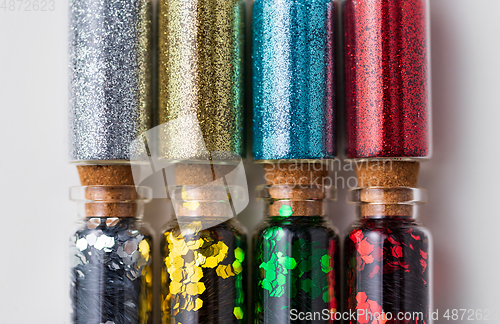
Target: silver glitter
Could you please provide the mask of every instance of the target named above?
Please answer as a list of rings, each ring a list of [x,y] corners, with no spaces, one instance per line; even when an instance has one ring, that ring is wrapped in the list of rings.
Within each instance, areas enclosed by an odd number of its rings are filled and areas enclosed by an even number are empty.
[[[86,240],[88,243],[88,245],[93,246],[95,243],[97,239],[96,235],[94,234],[90,234],[86,236]]]
[[[128,254],[130,255],[136,251],[137,249],[137,243],[133,241],[127,241],[123,246],[124,251]]]
[[[87,242],[85,238],[83,238],[79,239],[76,243],[76,247],[81,251],[86,250],[88,246]]]
[[[150,0],[115,1],[111,0],[80,0],[70,1],[70,159],[77,162],[100,161],[128,161],[131,144],[135,138],[151,126],[151,30],[152,6]]]
[[[97,240],[94,245],[94,248],[98,250],[100,250],[104,248],[109,248],[113,247],[115,243],[114,238],[115,237],[110,237],[106,235],[101,235]]]
[[[78,265],[86,263],[86,259],[85,257],[78,248],[74,247],[71,247],[69,253],[70,251],[70,265],[72,268],[77,266]]]
[[[149,323],[152,315],[151,305],[148,301],[152,299],[151,237],[146,237],[140,229],[141,224],[136,218],[113,218],[101,217],[100,225],[96,228],[89,228],[88,225],[94,226],[92,222],[83,222],[82,227],[74,235],[71,240],[72,288],[71,292],[73,301],[73,323],[114,323]],[[87,246],[86,250],[80,251],[77,246],[83,247],[86,240]],[[138,232],[133,236],[127,235],[129,231]],[[109,284],[113,284],[112,290],[108,289]]]
[[[92,218],[87,221],[87,227],[93,229],[97,228],[100,224],[100,219],[98,218]]]
[[[119,218],[108,218],[110,219],[106,219],[106,226],[108,227],[112,227],[119,223]]]
[[[127,253],[124,250],[122,246],[119,246],[117,250],[117,255],[122,258],[123,258],[127,257]]]

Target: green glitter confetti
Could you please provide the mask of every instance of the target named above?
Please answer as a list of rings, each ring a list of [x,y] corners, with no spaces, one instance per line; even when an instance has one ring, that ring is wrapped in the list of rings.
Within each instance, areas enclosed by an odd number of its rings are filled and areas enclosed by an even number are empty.
[[[327,273],[333,270],[331,266],[330,268],[330,263],[331,257],[326,254],[322,256],[321,261],[321,267],[323,272]]]
[[[235,316],[238,320],[243,319],[244,315],[244,313],[242,309],[240,308],[242,307],[235,307],[233,312]]]
[[[288,217],[292,215],[293,215],[293,211],[291,207],[292,206],[287,205],[283,205],[279,210],[279,214],[284,217]]]
[[[238,247],[239,248],[235,249],[234,253],[235,257],[238,261],[238,262],[242,263],[245,257],[245,253],[242,249]]]
[[[331,298],[330,296],[330,292],[329,291],[325,291],[323,294],[323,301],[326,303],[330,302]]]
[[[323,227],[321,217],[306,217],[296,216],[285,219],[280,216],[271,219],[268,226],[261,230],[257,237],[254,253],[257,276],[255,302],[255,314],[258,324],[267,319],[268,323],[273,323],[284,316],[289,316],[288,309],[301,309],[313,302],[322,308],[337,307],[335,295],[337,288],[334,265],[338,263],[338,256],[334,247],[338,245],[336,233],[328,227]],[[290,206],[282,206],[280,210],[282,216],[291,211]]]

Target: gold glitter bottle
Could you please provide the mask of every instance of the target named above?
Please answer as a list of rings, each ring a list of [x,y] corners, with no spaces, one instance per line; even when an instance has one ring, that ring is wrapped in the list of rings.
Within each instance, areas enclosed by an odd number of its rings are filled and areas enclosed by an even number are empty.
[[[224,161],[237,159],[244,154],[243,70],[244,4],[243,0],[160,0],[158,21],[159,35],[158,72],[159,96],[160,148],[160,157],[171,160],[198,161]]]
[[[207,323],[218,324],[245,323],[247,318],[245,305],[246,301],[245,291],[247,274],[246,265],[246,235],[238,222],[233,217],[231,199],[228,195],[226,186],[208,185],[199,187],[189,186],[178,186],[173,191],[172,199],[177,219],[168,225],[163,235],[162,245],[161,302],[162,324],[188,324]]]

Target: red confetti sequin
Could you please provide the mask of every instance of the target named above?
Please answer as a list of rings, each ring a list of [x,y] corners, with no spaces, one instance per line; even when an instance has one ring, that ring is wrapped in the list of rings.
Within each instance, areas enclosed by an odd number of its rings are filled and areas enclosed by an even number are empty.
[[[352,241],[356,243],[357,243],[361,242],[363,238],[363,234],[361,230],[354,230],[349,236]]]
[[[428,59],[427,16],[428,8],[426,0],[347,0],[344,4],[346,117],[346,136],[347,154],[349,158],[400,157],[430,157],[430,113],[428,89]]]
[[[403,251],[401,247],[402,246],[396,245],[391,248],[392,252],[392,255],[397,258],[401,258],[403,255]]]
[[[421,250],[420,252],[423,259],[427,259],[427,257],[428,253]]]
[[[421,259],[420,261],[423,271],[425,271],[427,267],[427,262],[425,260]]]
[[[359,324],[385,324],[387,321],[386,315],[384,314],[381,306],[375,301],[369,300],[365,292],[359,292],[356,297],[357,303],[357,310],[363,310],[360,314],[357,319]]]

